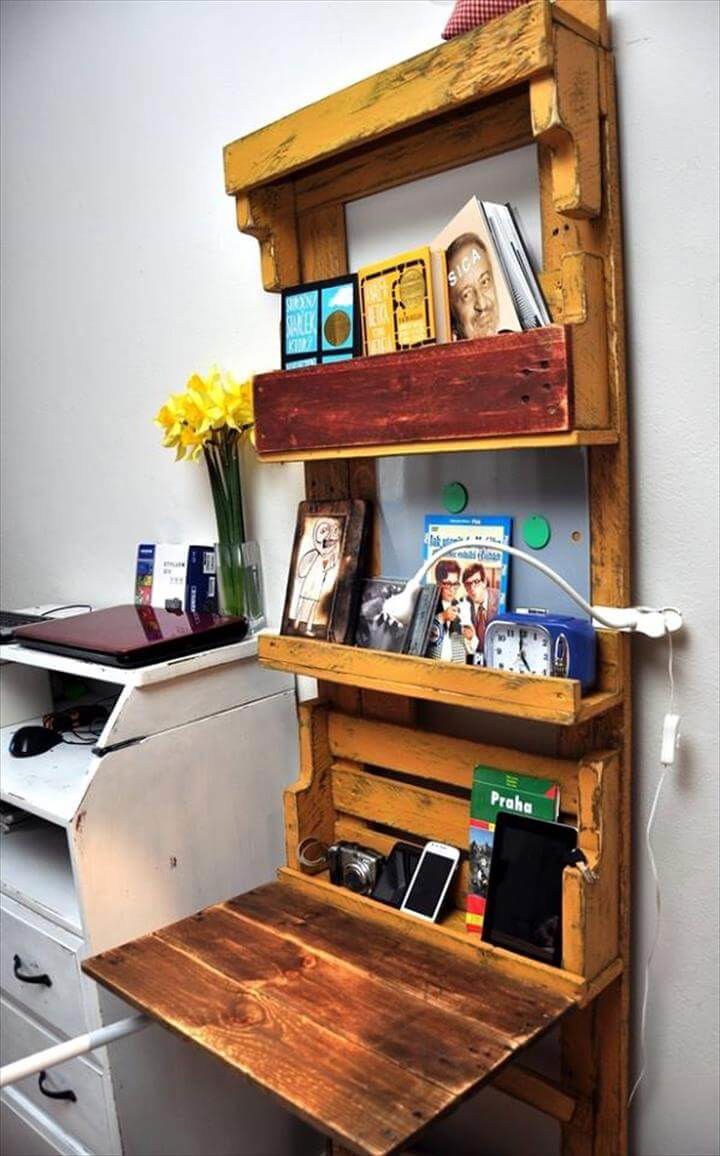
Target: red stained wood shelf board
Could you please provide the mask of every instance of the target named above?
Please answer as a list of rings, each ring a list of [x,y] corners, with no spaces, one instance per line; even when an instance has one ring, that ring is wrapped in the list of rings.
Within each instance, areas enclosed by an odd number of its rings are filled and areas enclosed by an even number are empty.
[[[261,455],[358,447],[439,442],[501,436],[564,433],[572,429],[572,383],[569,327],[555,325],[528,331],[313,367],[258,375],[254,385],[257,450]]]

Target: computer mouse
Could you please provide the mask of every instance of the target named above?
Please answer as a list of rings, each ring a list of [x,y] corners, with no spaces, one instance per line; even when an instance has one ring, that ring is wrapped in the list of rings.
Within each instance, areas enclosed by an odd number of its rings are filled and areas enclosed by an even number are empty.
[[[38,725],[21,726],[12,736],[9,745],[9,754],[15,757],[31,757],[45,752],[64,741],[63,736],[60,732]]]

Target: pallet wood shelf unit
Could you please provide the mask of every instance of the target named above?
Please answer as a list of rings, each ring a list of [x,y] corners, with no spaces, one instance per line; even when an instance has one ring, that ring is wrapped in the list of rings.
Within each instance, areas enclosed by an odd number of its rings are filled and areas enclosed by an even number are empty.
[[[584,696],[577,680],[528,676],[405,655],[357,648],[299,637],[285,636],[267,631],[258,637],[258,654],[262,665],[278,670],[379,693],[394,695],[568,726],[578,725],[617,706],[622,699],[618,638],[610,632],[598,632],[600,660],[597,690]]]
[[[487,1082],[560,1121],[563,1156],[626,1156],[629,985],[630,686],[628,638],[602,635],[599,689],[584,698],[570,680],[515,679],[498,671],[447,670],[445,664],[266,634],[258,641],[263,664],[318,678],[319,699],[299,709],[301,775],[284,799],[287,859],[277,882],[88,962],[85,968],[102,983],[245,1074],[332,1138],[335,1153],[395,1154],[430,1123]],[[226,191],[236,199],[238,227],[260,241],[263,285],[271,291],[348,272],[344,206],[350,201],[534,142],[537,146],[543,241],[542,283],[554,324],[543,333],[488,340],[483,349],[439,349],[386,361],[398,396],[384,399],[387,431],[367,418],[368,396],[378,389],[382,358],[261,377],[256,384],[258,448],[265,461],[304,460],[307,497],[315,500],[377,497],[375,458],[387,454],[587,445],[590,522],[590,602],[629,605],[628,469],[621,236],[613,66],[603,0],[533,0],[490,23],[286,117],[225,148]],[[573,821],[598,882],[590,885],[571,867],[563,878],[563,967],[553,969],[477,941],[461,926],[468,867],[459,874],[451,915],[438,925],[423,925],[299,868],[297,846],[304,837],[353,839],[384,851],[402,834],[465,845],[472,769],[479,763],[559,781],[564,817]],[[461,376],[480,393],[487,370],[504,378],[509,394],[468,437],[402,421],[413,382],[422,384],[426,365],[451,385]],[[443,702],[542,723],[552,740],[553,757],[440,735],[423,728],[422,701]],[[552,342],[558,373],[548,381],[558,412],[538,418],[543,403],[517,397],[518,356],[536,356],[541,342]],[[522,1048],[555,1023],[561,1024],[562,1080],[554,1084],[516,1063]],[[341,409],[333,431],[321,417],[329,399]],[[383,572],[376,532],[370,572]],[[444,1073],[433,1068],[438,1039],[443,1039]]]
[[[536,438],[541,446],[553,434],[575,435],[579,442],[614,441],[613,430],[592,428],[599,406],[585,404],[605,390],[605,382],[594,382],[592,391],[583,396],[573,383],[572,326],[553,325],[527,331],[385,355],[359,358],[338,363],[258,375],[254,384],[257,448],[260,455],[282,461],[308,453],[320,456],[361,451],[399,453],[411,447],[416,452],[432,452],[436,445],[460,444],[471,449],[488,437]],[[602,406],[602,421],[607,422],[607,406]]]

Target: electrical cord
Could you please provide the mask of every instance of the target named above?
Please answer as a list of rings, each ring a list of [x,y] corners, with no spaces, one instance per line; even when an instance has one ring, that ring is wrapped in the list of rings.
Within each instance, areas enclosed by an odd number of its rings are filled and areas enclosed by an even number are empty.
[[[652,830],[661,794],[671,763],[664,762],[661,776],[657,784],[646,827],[645,836],[646,848],[655,886],[655,927],[652,943],[646,960],[641,1014],[640,1047],[641,1069],[628,1097],[627,1106],[630,1107],[645,1075],[647,1066],[646,1032],[650,985],[651,966],[660,938],[662,908],[661,884],[651,840]],[[675,716],[675,689],[673,667],[673,649],[672,634],[668,633],[668,672],[670,691],[667,715]]]
[[[42,613],[39,617],[44,618],[48,617],[61,611],[75,609],[91,612],[93,607],[89,604],[70,604],[51,608]]]

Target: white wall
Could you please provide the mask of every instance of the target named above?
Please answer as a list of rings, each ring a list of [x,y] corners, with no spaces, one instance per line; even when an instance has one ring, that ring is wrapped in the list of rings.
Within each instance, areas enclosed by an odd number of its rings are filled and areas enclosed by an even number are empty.
[[[232,202],[223,194],[221,148],[229,140],[437,41],[448,8],[421,0],[261,0],[133,0],[7,0],[3,5],[3,310],[2,601],[5,606],[82,599],[108,604],[129,598],[135,545],[140,539],[213,539],[210,498],[201,468],[173,462],[150,419],[168,391],[181,387],[190,372],[216,361],[242,374],[277,364],[277,300],[260,292],[256,243],[235,231]],[[717,208],[717,4],[712,0],[612,0],[620,84],[634,464],[635,598],[648,603],[677,602],[689,627],[675,654],[679,703],[685,717],[683,754],[660,802],[654,843],[663,885],[664,909],[649,1012],[649,1068],[634,1111],[636,1156],[711,1156],[719,1151],[717,1115],[717,581],[717,369],[715,224]],[[636,645],[636,959],[639,963],[650,942],[655,902],[640,838],[658,776],[659,734],[668,691],[662,647]],[[250,524],[263,545],[271,612],[278,615],[301,472],[297,467],[267,466],[251,472]],[[481,1125],[503,1111],[525,1127],[522,1111],[491,1093],[496,1102],[454,1146],[501,1155],[500,1142]],[[545,1128],[534,1152],[553,1151],[554,1135]]]

